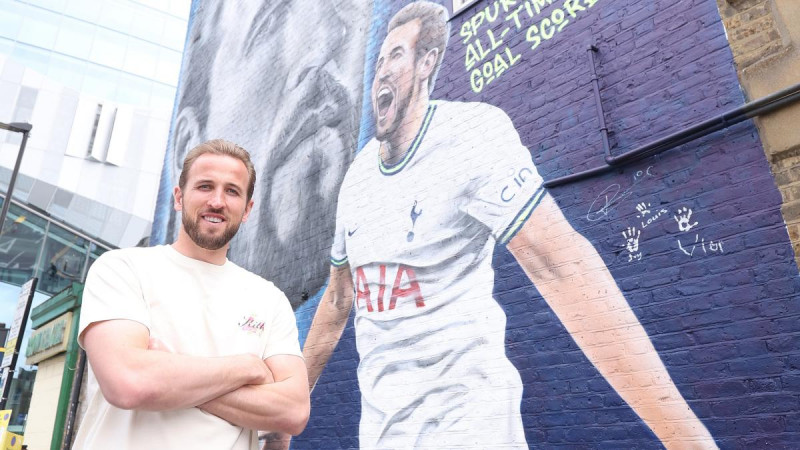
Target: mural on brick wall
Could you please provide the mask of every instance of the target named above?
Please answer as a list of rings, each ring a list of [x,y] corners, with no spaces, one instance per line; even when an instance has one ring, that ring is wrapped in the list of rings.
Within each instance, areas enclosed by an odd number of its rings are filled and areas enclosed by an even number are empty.
[[[356,341],[359,357],[358,378],[361,395],[360,445],[367,448],[527,446],[521,417],[522,381],[516,369],[505,356],[505,314],[492,295],[494,277],[491,262],[495,244],[506,245],[589,360],[664,443],[696,441],[711,445],[712,439],[674,385],[646,333],[590,243],[577,234],[542,186],[542,180],[508,116],[496,107],[476,102],[431,101],[430,96],[449,36],[447,9],[432,2],[410,3],[391,18],[378,55],[371,92],[376,135],[360,152],[348,170],[340,193],[332,257],[333,271],[304,348],[314,383],[354,307]],[[599,313],[589,324],[583,312],[594,309]],[[643,389],[652,378],[663,381]]]
[[[255,201],[263,207],[258,224],[246,223],[229,257],[276,281],[293,299],[312,385],[312,414],[306,431],[290,441],[293,448],[485,448],[490,447],[741,448],[797,446],[800,377],[797,268],[780,211],[780,201],[753,123],[742,123],[586,179],[546,189],[545,181],[606,164],[593,82],[595,68],[611,155],[636,149],[744,103],[715,0],[567,0],[478,1],[453,14],[464,2],[374,1],[322,6],[301,1],[257,4],[195,2],[176,113],[154,233],[163,242],[170,236],[169,191],[181,152],[207,137],[225,137],[251,149],[260,168]],[[290,101],[297,80],[313,81],[302,100]],[[305,140],[291,138],[295,126],[312,136]],[[328,63],[313,62],[315,53],[329,55]],[[230,5],[249,9],[249,14],[228,10]]]
[[[221,135],[251,151],[257,171],[256,204],[250,218],[253,226],[243,227],[232,245],[231,260],[269,279],[286,292],[295,307],[317,292],[325,282],[328,269],[327,257],[333,233],[337,191],[355,151],[358,136],[365,43],[371,7],[369,0],[348,0],[326,5],[314,1],[264,2],[244,1],[194,2],[169,149],[165,161],[152,242],[171,242],[177,234],[180,217],[173,210],[168,191],[177,181],[185,154],[196,144]]]

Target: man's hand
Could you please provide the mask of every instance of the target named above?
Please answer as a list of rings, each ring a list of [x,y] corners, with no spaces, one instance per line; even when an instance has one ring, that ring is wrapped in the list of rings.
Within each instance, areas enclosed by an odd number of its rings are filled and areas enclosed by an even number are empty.
[[[293,355],[274,355],[261,362],[267,373],[262,384],[250,383],[226,394],[213,399],[199,406],[200,409],[241,427],[256,430],[268,430],[296,435],[304,430],[310,410],[310,406],[307,371],[303,358]]]

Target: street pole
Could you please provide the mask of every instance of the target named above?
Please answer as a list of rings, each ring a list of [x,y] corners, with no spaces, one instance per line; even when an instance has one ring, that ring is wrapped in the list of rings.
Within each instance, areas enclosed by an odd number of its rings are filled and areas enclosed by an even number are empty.
[[[22,133],[22,139],[15,164],[2,207],[2,211],[0,211],[0,234],[2,234],[5,220],[8,212],[17,175],[19,171],[25,148],[32,125],[28,123],[15,123],[7,124],[0,122],[0,128],[8,131]]]

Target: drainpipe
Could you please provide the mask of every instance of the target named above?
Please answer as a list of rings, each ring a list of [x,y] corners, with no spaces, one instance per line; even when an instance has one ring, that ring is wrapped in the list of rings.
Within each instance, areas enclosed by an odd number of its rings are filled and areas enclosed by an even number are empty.
[[[60,445],[60,450],[70,450],[72,447],[72,439],[74,433],[80,394],[84,373],[86,366],[86,354],[84,350],[80,349],[78,351],[76,368],[74,370],[74,377],[71,389],[68,409],[67,414],[63,428],[63,434],[62,441]]]
[[[589,45],[587,52],[589,61],[591,77],[598,119],[600,125],[599,130],[601,134],[602,145],[606,161],[609,162],[613,158],[610,152],[610,147],[608,139],[608,130],[604,118],[604,112],[602,106],[602,102],[599,90],[599,79],[596,72],[594,54],[598,49],[593,45]]]
[[[599,93],[597,78],[594,67],[594,60],[593,53],[597,49],[591,45],[589,50],[592,78],[596,101],[602,141],[605,157],[606,165],[546,181],[543,185],[548,188],[574,182],[610,171],[616,168],[668,150],[754,117],[768,113],[792,103],[800,99],[800,83],[796,84],[712,118],[669,135],[635,149],[616,156],[610,155],[607,133]]]

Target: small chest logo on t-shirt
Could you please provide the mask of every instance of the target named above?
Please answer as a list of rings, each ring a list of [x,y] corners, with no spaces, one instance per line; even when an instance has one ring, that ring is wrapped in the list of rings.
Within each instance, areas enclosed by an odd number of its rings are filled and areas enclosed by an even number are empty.
[[[410,212],[411,224],[411,229],[407,235],[407,241],[412,242],[415,236],[414,231],[414,227],[418,217],[422,214],[422,210],[417,210],[417,201],[415,200]]]
[[[259,335],[264,331],[265,327],[265,323],[263,320],[259,320],[256,316],[249,314],[245,314],[239,322],[238,325],[245,332],[254,334]]]

